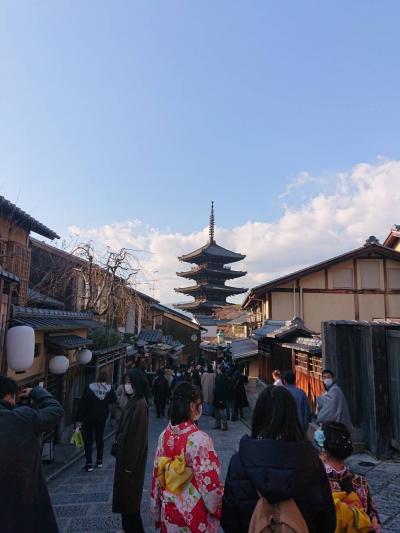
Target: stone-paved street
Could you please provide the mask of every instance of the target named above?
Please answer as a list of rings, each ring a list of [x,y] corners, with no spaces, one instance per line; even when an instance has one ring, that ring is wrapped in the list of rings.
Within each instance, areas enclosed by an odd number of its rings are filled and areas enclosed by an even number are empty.
[[[49,489],[56,512],[61,532],[116,532],[120,527],[119,515],[112,515],[111,508],[114,459],[109,452],[113,438],[107,441],[103,469],[88,473],[82,472],[83,460],[65,471],[49,484]],[[360,462],[374,462],[367,454],[354,455],[350,461],[352,470],[366,475],[371,487],[383,525],[383,532],[400,533],[400,461],[375,462],[375,466],[361,466]],[[212,436],[222,464],[222,479],[225,479],[227,467],[240,438],[249,429],[241,422],[231,422],[229,432],[224,432],[211,429],[214,419],[204,416],[200,420],[200,427]],[[146,532],[154,531],[149,511],[149,495],[153,460],[158,437],[167,420],[158,420],[154,414],[154,408],[150,407],[149,452],[142,506],[142,514]]]
[[[78,533],[83,532],[114,532],[121,528],[119,515],[113,515],[111,511],[113,473],[115,460],[109,452],[113,438],[110,438],[106,444],[103,469],[87,473],[82,471],[83,460],[65,471],[49,484],[49,488],[61,531]],[[222,465],[222,479],[225,479],[227,467],[240,438],[248,430],[241,421],[230,422],[229,431],[211,430],[214,420],[210,417],[202,416],[199,426],[211,435]],[[142,502],[142,516],[146,532],[154,531],[153,523],[149,514],[149,498],[153,461],[159,434],[165,426],[167,419],[159,420],[154,416],[154,407],[150,407],[149,452],[146,473],[146,477]]]

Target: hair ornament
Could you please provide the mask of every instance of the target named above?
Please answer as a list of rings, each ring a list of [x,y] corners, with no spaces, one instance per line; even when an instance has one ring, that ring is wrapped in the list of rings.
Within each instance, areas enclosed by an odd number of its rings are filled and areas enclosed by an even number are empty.
[[[320,430],[315,431],[314,435],[314,439],[319,448],[323,449],[326,438],[325,437],[324,431],[322,429],[318,429]]]

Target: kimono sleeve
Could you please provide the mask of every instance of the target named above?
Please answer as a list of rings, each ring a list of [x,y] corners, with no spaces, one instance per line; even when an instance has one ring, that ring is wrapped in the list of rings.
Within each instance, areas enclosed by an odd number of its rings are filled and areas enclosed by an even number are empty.
[[[205,433],[201,431],[197,431],[188,437],[186,452],[191,459],[193,473],[200,493],[206,508],[209,513],[219,519],[221,514],[223,486],[220,480],[220,466],[219,459],[213,445],[212,439]]]
[[[163,444],[165,431],[159,436],[157,449],[156,451],[153,469],[153,473],[151,486],[150,505],[150,510],[153,516],[155,522],[156,528],[160,528],[161,514],[161,487],[158,480],[158,471],[157,464],[158,458],[163,455]]]

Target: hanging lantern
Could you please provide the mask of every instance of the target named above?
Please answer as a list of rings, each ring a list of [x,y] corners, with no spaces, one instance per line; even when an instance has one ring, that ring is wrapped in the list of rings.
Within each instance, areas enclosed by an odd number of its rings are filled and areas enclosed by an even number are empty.
[[[52,357],[49,362],[49,370],[52,374],[59,375],[66,373],[69,367],[69,359],[66,357],[62,355],[57,355],[53,357]]]
[[[7,365],[13,370],[18,373],[24,372],[32,366],[34,360],[35,340],[35,336],[33,328],[29,326],[16,326],[8,329],[6,342],[7,350]]]
[[[77,357],[79,364],[83,365],[87,364],[91,361],[92,357],[92,353],[88,348],[87,350],[86,348],[79,351]]]

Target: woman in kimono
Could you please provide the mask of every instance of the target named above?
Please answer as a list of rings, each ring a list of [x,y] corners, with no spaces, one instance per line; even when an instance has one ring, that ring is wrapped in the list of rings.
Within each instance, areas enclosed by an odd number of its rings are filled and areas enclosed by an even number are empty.
[[[200,430],[195,423],[202,414],[202,399],[200,390],[190,383],[182,382],[174,390],[170,406],[170,422],[159,438],[154,465],[151,498],[151,509],[154,515],[156,528],[161,529],[161,533],[182,533],[199,532],[216,533],[218,529],[222,502],[223,487],[220,478],[220,464],[211,439],[207,434]]]

